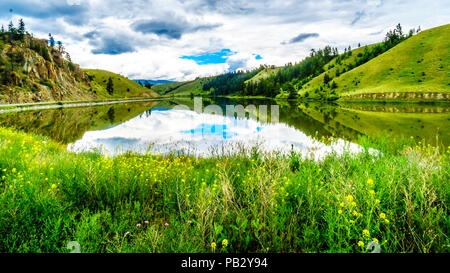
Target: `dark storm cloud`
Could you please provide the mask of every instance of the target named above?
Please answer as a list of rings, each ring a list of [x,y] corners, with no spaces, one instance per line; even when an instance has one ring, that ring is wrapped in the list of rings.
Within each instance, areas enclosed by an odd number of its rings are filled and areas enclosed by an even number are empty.
[[[182,35],[187,33],[191,33],[203,30],[210,30],[216,28],[220,26],[219,24],[200,24],[196,25],[179,18],[172,17],[173,19],[172,21],[166,20],[143,20],[135,22],[132,26],[133,30],[146,34],[155,34],[159,36],[164,36],[171,39],[181,39]]]
[[[2,0],[0,3],[0,18],[9,18],[13,15],[42,19],[53,19],[62,18],[68,23],[76,25],[83,25],[89,21],[89,15],[88,17],[89,8],[88,4],[84,3],[79,5],[69,5],[67,1],[55,0],[44,1],[32,0],[19,0],[21,1],[13,0]]]
[[[287,42],[283,42],[282,44],[289,44],[302,42],[307,39],[310,38],[320,37],[318,33],[301,33]]]
[[[89,44],[95,48],[92,51],[93,54],[101,54],[116,55],[124,53],[135,52],[136,50],[134,45],[139,44],[135,41],[133,41],[133,38],[126,35],[110,34],[105,34],[97,31],[94,31],[84,34],[85,38],[89,39]]]

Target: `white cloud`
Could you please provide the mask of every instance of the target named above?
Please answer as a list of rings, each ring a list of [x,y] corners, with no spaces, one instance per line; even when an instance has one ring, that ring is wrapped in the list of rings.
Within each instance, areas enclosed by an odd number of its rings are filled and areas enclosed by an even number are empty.
[[[450,4],[444,0],[431,1],[419,0],[412,1],[356,0],[299,1],[291,0],[264,0],[256,1],[234,0],[209,1],[191,0],[158,0],[154,1],[134,0],[67,0],[67,2],[51,0],[28,0],[20,1],[4,0],[0,5],[1,10],[7,10],[0,14],[1,22],[6,26],[10,19],[24,18],[28,28],[38,37],[46,38],[49,32],[64,42],[74,61],[85,67],[109,70],[132,78],[186,80],[226,72],[231,68],[248,69],[264,64],[282,65],[288,62],[296,62],[308,55],[311,48],[319,48],[329,45],[341,48],[378,42],[382,39],[386,31],[400,22],[406,30],[420,25],[424,29],[448,23]],[[179,58],[185,55],[194,55],[219,51],[225,48],[237,53],[229,58],[226,64],[200,65],[191,60]],[[282,43],[293,39],[303,33],[315,33],[319,35],[294,43]],[[158,23],[145,29],[144,33],[133,28],[137,22]],[[264,59],[256,60],[254,54],[260,54]],[[53,10],[48,11],[39,7],[41,4]],[[93,53],[114,53],[117,55],[99,54]],[[9,13],[10,7],[15,12]],[[89,33],[97,35],[85,35]]]

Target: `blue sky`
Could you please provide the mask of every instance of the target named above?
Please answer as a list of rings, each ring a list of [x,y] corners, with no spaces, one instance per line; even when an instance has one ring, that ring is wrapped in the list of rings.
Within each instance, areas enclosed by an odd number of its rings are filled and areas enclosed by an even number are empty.
[[[179,58],[193,60],[198,64],[200,65],[217,64],[223,64],[227,62],[228,58],[232,55],[237,54],[229,49],[222,49],[221,51],[208,53],[210,52],[197,55],[185,56]]]
[[[229,49],[222,49],[221,51],[215,52],[208,52],[196,55],[185,56],[179,57],[182,59],[186,59],[195,61],[198,65],[222,64],[225,64],[231,56],[237,54],[237,52],[234,52]],[[258,54],[254,54],[253,52],[252,56],[253,55],[255,60],[262,60],[263,58]],[[231,72],[230,69],[229,72]]]
[[[450,5],[449,0],[328,0],[324,1],[308,0],[126,0],[1,0],[0,5],[0,23],[6,27],[11,19],[16,25],[19,18],[23,18],[29,30],[37,37],[47,38],[51,32],[57,41],[63,41],[73,60],[83,67],[106,69],[135,79],[172,80],[191,80],[197,77],[209,76],[239,69],[252,69],[262,64],[277,65],[299,61],[310,53],[311,48],[317,49],[329,45],[342,49],[350,46],[355,47],[359,42],[363,45],[381,41],[387,31],[402,23],[405,30],[419,27],[426,29],[449,23]]]

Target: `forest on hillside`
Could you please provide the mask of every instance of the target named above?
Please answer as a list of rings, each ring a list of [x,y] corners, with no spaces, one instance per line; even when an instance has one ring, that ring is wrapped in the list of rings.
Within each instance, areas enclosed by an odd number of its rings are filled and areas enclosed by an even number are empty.
[[[237,94],[245,96],[261,96],[274,97],[282,93],[287,94],[287,98],[296,98],[299,92],[307,82],[325,72],[326,65],[332,60],[337,59],[334,65],[326,68],[331,69],[335,65],[340,65],[353,54],[351,46],[345,49],[341,55],[337,47],[326,46],[322,49],[312,49],[309,56],[299,62],[293,63],[289,63],[278,69],[276,73],[256,80],[250,80],[257,74],[266,69],[274,69],[274,66],[260,66],[259,68],[249,71],[240,71],[232,72],[217,76],[203,84],[203,91],[208,91],[213,95],[222,95]],[[328,100],[334,100],[339,97],[334,90],[338,87],[334,79],[347,72],[377,57],[420,31],[420,26],[418,30],[412,29],[406,35],[400,23],[396,27],[396,28],[387,32],[384,41],[371,47],[365,46],[363,52],[357,55],[354,62],[347,64],[340,69],[337,69],[335,74],[325,74],[323,84],[318,87],[315,91],[318,95],[319,99]]]

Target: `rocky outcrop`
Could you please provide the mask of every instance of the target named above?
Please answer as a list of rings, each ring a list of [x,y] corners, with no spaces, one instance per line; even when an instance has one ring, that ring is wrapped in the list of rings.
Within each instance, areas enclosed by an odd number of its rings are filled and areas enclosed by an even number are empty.
[[[33,38],[30,36],[26,36],[24,41],[6,41],[0,45],[0,103],[15,103],[49,101],[79,100],[92,99],[97,98],[91,87],[89,79],[85,73],[78,66],[63,58],[63,54],[55,48],[49,47],[46,41]]]

